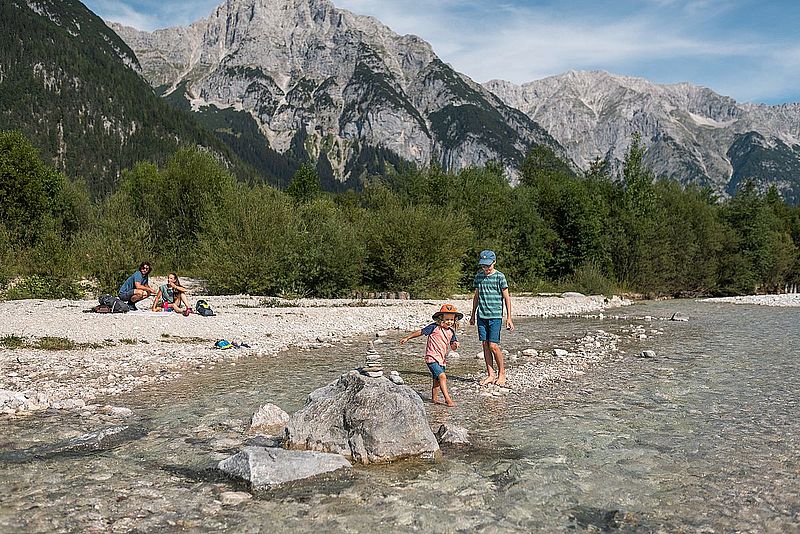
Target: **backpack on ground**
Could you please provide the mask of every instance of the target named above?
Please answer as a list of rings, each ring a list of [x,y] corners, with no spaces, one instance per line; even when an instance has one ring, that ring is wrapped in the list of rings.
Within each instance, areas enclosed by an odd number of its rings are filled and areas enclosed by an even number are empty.
[[[106,294],[98,298],[100,306],[96,307],[101,309],[95,309],[96,312],[101,313],[127,313],[129,310],[128,304],[118,297]],[[111,311],[104,311],[106,307]]]
[[[208,303],[204,300],[198,300],[195,304],[195,312],[199,315],[208,317],[209,316],[214,316],[215,314]]]

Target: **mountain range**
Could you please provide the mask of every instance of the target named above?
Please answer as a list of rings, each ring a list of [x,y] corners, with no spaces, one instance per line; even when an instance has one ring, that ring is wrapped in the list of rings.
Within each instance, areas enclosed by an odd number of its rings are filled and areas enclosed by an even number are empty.
[[[635,133],[647,148],[646,161],[657,175],[706,186],[722,196],[732,194],[743,180],[753,180],[762,190],[773,184],[793,203],[800,201],[800,103],[775,106],[744,104],[691,84],[662,85],[603,72],[571,72],[522,85],[497,80],[480,85],[441,61],[428,43],[413,35],[399,36],[377,20],[336,8],[329,0],[228,0],[193,25],[146,32],[102,21],[76,0],[10,0],[1,4],[0,21],[0,128],[21,128],[60,169],[95,182],[95,190],[113,187],[114,176],[137,160],[158,160],[181,144],[196,144],[212,151],[242,175],[258,174],[283,187],[302,161],[312,159],[327,189],[358,187],[365,175],[410,163],[418,165],[438,164],[451,172],[496,160],[514,182],[525,155],[535,146],[545,145],[579,173],[599,157],[617,171]]]
[[[490,81],[484,85],[510,105],[523,111],[553,135],[582,169],[586,169],[594,159],[601,158],[618,168],[635,133],[640,135],[647,148],[645,162],[657,176],[667,176],[686,184],[693,183],[709,187],[722,196],[733,194],[743,181],[751,180],[762,190],[773,184],[793,203],[800,201],[800,104],[768,105],[738,103],[709,89],[688,84],[658,85],[643,79],[611,75],[606,72],[571,72],[519,85],[503,81]]]
[[[110,25],[136,53],[146,79],[174,102],[184,99],[197,114],[246,111],[253,119],[270,147],[282,153],[300,141],[313,159],[322,159],[340,181],[369,170],[360,165],[365,147],[380,156],[425,165],[436,162],[452,172],[493,160],[500,162],[512,176],[531,147],[542,143],[567,158],[559,144],[528,116],[509,106],[485,88],[440,61],[429,44],[415,36],[399,36],[377,20],[335,8],[329,0],[228,0],[203,19],[186,28],[170,28],[147,33],[115,24]]]

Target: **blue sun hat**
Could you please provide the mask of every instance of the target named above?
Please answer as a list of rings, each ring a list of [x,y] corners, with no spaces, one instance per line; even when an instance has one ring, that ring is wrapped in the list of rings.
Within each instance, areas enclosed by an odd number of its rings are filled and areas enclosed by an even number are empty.
[[[484,250],[480,252],[479,261],[479,265],[489,265],[493,264],[496,260],[496,255],[494,251],[490,250]]]

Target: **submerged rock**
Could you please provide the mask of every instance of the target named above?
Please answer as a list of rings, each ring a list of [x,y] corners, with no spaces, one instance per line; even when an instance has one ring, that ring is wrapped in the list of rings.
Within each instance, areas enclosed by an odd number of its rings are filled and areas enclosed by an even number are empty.
[[[354,371],[341,376],[338,380],[316,390],[310,394],[304,407],[292,415],[286,429],[286,447],[292,449],[304,449],[338,453],[362,464],[390,461],[407,457],[433,457],[439,450],[438,443],[428,424],[422,400],[414,390],[404,385],[399,385],[383,378],[368,378]]]
[[[72,439],[65,443],[53,446],[53,452],[73,452],[88,451],[107,450],[116,447],[123,443],[141,438],[146,434],[145,430],[139,427],[123,425],[104,428]]]
[[[252,494],[245,492],[223,492],[220,496],[220,500],[223,506],[235,506],[252,498]]]
[[[253,447],[245,447],[241,452],[219,462],[218,468],[229,475],[249,482],[253,490],[265,489],[291,481],[304,479],[345,468],[351,467],[350,463],[341,455],[311,451],[293,451],[277,448]]]
[[[289,420],[289,415],[279,407],[273,404],[269,403],[262,406],[253,414],[250,426],[250,430],[254,432],[259,432],[269,434],[277,434],[282,433],[284,427]]]
[[[147,432],[144,428],[124,425],[122,426],[114,426],[87,433],[69,440],[48,445],[34,447],[18,451],[0,453],[0,462],[19,463],[31,461],[37,459],[46,459],[61,456],[81,455],[103,450],[110,450],[127,442],[142,438]]]
[[[448,424],[442,424],[435,434],[437,440],[440,445],[444,444],[459,445],[465,445],[470,443],[468,430],[462,427]]]

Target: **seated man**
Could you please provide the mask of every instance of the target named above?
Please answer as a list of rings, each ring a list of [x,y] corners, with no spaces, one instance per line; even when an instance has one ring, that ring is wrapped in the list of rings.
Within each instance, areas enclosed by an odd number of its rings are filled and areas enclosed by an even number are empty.
[[[155,289],[149,286],[149,274],[152,270],[151,265],[147,262],[141,262],[139,269],[128,278],[119,289],[119,298],[126,302],[131,310],[137,310],[135,303],[157,293]]]

